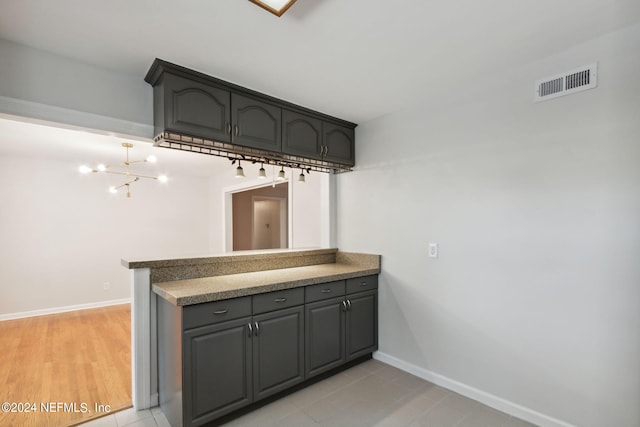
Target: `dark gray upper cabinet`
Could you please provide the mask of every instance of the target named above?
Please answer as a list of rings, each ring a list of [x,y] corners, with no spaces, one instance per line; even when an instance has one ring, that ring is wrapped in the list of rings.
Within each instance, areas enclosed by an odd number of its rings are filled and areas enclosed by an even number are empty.
[[[154,88],[154,96],[164,97],[164,106],[156,104],[156,108],[163,108],[162,112],[156,112],[156,121],[155,126],[156,134],[166,130],[203,138],[209,138],[225,142],[230,142],[231,106],[231,95],[229,91],[174,75],[166,74],[162,84]],[[157,123],[159,115],[162,123]]]
[[[283,108],[282,117],[282,125],[283,129],[282,140],[282,151],[289,154],[321,160],[323,152],[322,148],[322,121],[316,118],[289,110]]]
[[[324,147],[324,159],[333,162],[351,165],[355,165],[355,133],[353,128],[331,123],[323,122],[323,137],[322,144]]]
[[[234,93],[231,94],[232,116],[232,143],[239,145],[246,146],[258,149],[279,152],[281,151],[281,108],[254,98]]]
[[[184,135],[253,148],[274,153],[278,158],[282,154],[351,166],[355,165],[354,132],[355,124],[272,97],[156,58],[144,79],[154,87],[154,127],[156,137],[167,130]]]

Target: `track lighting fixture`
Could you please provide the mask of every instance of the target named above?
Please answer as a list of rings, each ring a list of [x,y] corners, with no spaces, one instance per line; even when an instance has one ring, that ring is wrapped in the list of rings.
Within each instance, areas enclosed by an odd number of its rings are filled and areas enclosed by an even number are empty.
[[[285,180],[285,173],[283,165],[280,170],[276,179],[276,180],[281,181]]]
[[[261,163],[261,168],[259,169],[258,176],[259,179],[266,179],[266,172],[264,168],[263,163]]]
[[[303,183],[305,183],[306,182],[304,172],[302,169],[301,172],[299,176],[298,177],[298,182]]]
[[[156,156],[152,155],[148,156],[146,159],[138,160],[129,160],[129,149],[133,147],[133,144],[129,143],[122,143],[122,145],[126,150],[126,154],[125,161],[120,165],[124,166],[124,170],[113,170],[111,165],[98,164],[95,169],[85,165],[79,166],[79,172],[83,174],[87,174],[91,172],[98,173],[105,173],[123,175],[129,178],[126,182],[118,186],[113,186],[109,188],[109,193],[117,194],[121,188],[126,187],[127,198],[131,198],[130,184],[131,184],[140,180],[140,178],[153,179],[165,183],[169,180],[166,175],[155,176],[151,176],[134,173],[130,170],[130,166],[135,163],[140,163],[144,162],[153,163],[157,162]]]
[[[240,164],[240,160],[238,160],[238,167],[236,168],[236,172],[235,177],[238,178],[243,178],[245,177],[243,169]]]

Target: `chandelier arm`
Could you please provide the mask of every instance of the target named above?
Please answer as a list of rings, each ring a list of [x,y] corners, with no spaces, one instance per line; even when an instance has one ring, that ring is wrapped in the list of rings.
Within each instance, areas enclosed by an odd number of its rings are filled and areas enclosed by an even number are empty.
[[[116,190],[121,188],[125,186],[128,186],[133,183],[139,180],[139,179],[137,176],[136,178],[126,182],[116,187],[114,187]]]
[[[143,175],[131,173],[115,171],[112,171],[106,170],[102,173],[105,173],[121,175],[136,177],[141,178],[153,179],[157,180],[158,178],[159,177]]]

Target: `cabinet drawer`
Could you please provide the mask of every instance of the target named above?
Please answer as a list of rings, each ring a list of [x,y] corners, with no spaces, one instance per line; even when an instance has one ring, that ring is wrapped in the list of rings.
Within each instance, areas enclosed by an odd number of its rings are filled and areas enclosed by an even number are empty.
[[[370,276],[361,277],[349,279],[348,278],[346,286],[346,293],[348,294],[370,290],[377,289],[378,285],[378,275],[372,275]]]
[[[185,330],[197,327],[235,319],[247,316],[251,316],[251,297],[233,298],[232,299],[192,305],[187,306],[183,308],[183,329]]]
[[[305,302],[310,302],[322,300],[346,295],[345,294],[345,280],[338,281],[309,286],[305,287]]]
[[[253,297],[253,314],[258,314],[285,308],[286,308],[304,304],[304,288],[296,288],[294,289],[290,289],[255,295]]]

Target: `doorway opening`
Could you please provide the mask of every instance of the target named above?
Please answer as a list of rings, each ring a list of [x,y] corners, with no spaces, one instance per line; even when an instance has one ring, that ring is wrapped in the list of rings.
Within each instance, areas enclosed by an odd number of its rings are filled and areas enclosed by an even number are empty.
[[[289,247],[289,188],[288,181],[277,185],[270,185],[232,193],[232,251],[270,249],[283,249]]]

